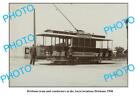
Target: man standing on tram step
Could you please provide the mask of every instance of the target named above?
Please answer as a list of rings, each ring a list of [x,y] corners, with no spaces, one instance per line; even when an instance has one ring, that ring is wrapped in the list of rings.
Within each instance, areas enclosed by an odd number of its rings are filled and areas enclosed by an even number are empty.
[[[34,65],[35,64],[36,52],[36,46],[33,44],[30,50],[31,59],[30,60],[30,64]]]

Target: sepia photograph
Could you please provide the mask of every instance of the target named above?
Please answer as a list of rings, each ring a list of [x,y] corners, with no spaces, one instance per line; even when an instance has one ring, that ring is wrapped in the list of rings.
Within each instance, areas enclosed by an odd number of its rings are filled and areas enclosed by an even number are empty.
[[[128,66],[128,24],[135,21],[132,21],[133,17],[128,17],[128,3],[9,3],[9,14],[3,16],[4,23],[9,20],[9,44],[5,45],[4,49],[7,54],[9,51],[9,72],[13,71],[13,76],[16,78],[9,81],[9,87],[128,87],[128,73],[126,73],[127,68],[123,68]],[[18,71],[14,71],[20,67],[25,67],[20,69]],[[24,76],[23,74],[24,69]]]

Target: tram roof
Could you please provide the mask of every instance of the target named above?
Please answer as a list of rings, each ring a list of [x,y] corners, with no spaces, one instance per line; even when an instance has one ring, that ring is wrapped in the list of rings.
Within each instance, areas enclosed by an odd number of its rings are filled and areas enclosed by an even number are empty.
[[[53,37],[66,38],[81,38],[90,39],[94,39],[98,41],[112,41],[112,40],[104,38],[94,37],[93,37],[89,35],[88,36],[82,35],[76,35],[64,34],[60,34],[56,33],[58,34],[54,33],[45,33],[43,34],[36,34],[36,36],[42,36],[49,37]]]
[[[105,36],[99,35],[89,34],[91,33],[86,33],[82,30],[78,30],[78,32],[76,31],[61,31],[48,29],[43,32],[46,32],[58,34],[64,34],[69,35],[67,34],[71,35],[75,35],[79,34],[82,35],[89,35],[93,37],[105,38]]]

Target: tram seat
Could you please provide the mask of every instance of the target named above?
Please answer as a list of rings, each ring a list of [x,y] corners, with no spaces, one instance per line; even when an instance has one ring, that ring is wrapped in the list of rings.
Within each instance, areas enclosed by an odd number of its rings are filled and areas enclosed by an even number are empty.
[[[65,52],[63,51],[64,52],[53,51],[52,57],[53,56],[65,56]]]

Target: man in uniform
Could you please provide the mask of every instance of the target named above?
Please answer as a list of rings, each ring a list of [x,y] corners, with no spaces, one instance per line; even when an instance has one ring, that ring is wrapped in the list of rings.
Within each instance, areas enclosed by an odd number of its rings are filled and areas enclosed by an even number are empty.
[[[30,64],[34,65],[35,64],[36,52],[36,48],[34,44],[33,45],[30,50],[31,59],[30,60]]]

